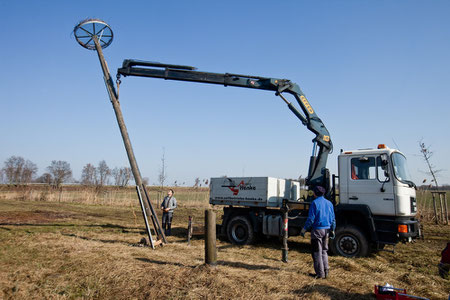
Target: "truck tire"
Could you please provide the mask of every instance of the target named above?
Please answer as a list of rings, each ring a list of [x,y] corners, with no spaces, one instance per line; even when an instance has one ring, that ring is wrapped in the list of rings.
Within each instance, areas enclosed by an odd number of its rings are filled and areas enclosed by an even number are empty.
[[[334,254],[340,255],[346,257],[366,257],[369,253],[369,245],[368,241],[366,237],[358,228],[354,226],[349,225],[336,229],[336,236],[334,240],[331,240],[331,249]]]
[[[239,245],[244,245],[251,244],[254,240],[254,236],[255,238],[253,227],[250,221],[244,216],[235,216],[228,222],[227,229],[227,236],[229,241],[234,244]]]

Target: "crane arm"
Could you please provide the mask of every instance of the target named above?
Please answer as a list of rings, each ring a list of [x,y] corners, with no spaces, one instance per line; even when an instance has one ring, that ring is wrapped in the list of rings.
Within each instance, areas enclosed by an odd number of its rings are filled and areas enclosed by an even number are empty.
[[[322,121],[317,115],[298,85],[286,79],[269,78],[265,77],[226,73],[216,73],[196,71],[196,68],[190,66],[166,64],[128,59],[123,62],[122,67],[118,69],[118,77],[122,76],[133,76],[157,78],[172,80],[205,83],[239,87],[274,91],[276,95],[282,98],[297,118],[311,131],[316,135],[313,141],[314,145],[309,167],[308,175],[306,183],[309,187],[317,185],[323,185],[329,192],[329,173],[326,164],[328,155],[332,150],[332,145],[328,131]],[[283,96],[283,93],[288,93],[294,96],[302,111],[301,112],[290,102]]]

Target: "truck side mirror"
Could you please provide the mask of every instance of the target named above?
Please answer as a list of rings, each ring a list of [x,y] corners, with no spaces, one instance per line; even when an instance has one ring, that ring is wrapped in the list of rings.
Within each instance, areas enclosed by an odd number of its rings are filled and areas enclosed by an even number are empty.
[[[387,178],[389,178],[388,163],[389,165],[388,160],[388,156],[386,154],[382,154],[381,156],[381,160],[382,168],[384,171],[384,176]]]

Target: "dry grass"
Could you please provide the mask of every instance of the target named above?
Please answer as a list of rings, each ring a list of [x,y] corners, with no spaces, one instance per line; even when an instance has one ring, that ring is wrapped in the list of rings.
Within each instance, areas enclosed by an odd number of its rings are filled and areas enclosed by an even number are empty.
[[[127,187],[121,188],[113,186],[96,187],[94,186],[63,186],[60,188],[56,188],[46,185],[22,185],[18,186],[10,185],[0,185],[0,199],[10,200],[15,199],[32,201],[77,203],[116,206],[135,206],[138,200],[135,187]],[[209,188],[173,187],[169,187],[174,189],[176,198],[181,207],[209,207]],[[167,192],[167,188],[162,189],[158,187],[151,186],[146,188],[154,205],[159,205]]]
[[[0,185],[0,199],[15,199],[35,201],[81,203],[114,206],[125,206],[134,208],[138,202],[135,187],[130,187],[120,188],[112,186],[106,186],[101,188],[85,186],[63,186],[59,190],[46,185],[28,185],[20,186]],[[209,188],[175,187],[169,187],[175,190],[175,195],[178,201],[180,207],[185,208],[200,207],[205,208],[209,207]],[[417,215],[420,221],[434,221],[434,212],[431,192],[428,190],[417,190],[417,197],[418,201],[417,206],[418,210]],[[151,186],[147,189],[154,205],[158,205],[166,194],[166,189],[161,189],[158,187]],[[450,197],[447,197],[448,204],[450,207]]]
[[[289,264],[281,263],[281,245],[275,240],[252,246],[237,247],[223,241],[218,241],[218,266],[214,268],[204,266],[204,249],[202,238],[194,238],[190,247],[186,242],[187,215],[192,215],[198,220],[202,220],[203,208],[183,207],[176,212],[174,220],[174,236],[169,237],[169,244],[154,250],[136,245],[145,232],[139,212],[135,207],[136,219],[132,208],[125,206],[113,206],[0,199],[0,299],[50,298],[55,299],[70,299],[77,298],[100,299],[213,298],[226,299],[236,298],[257,299],[373,299],[373,285],[387,282],[397,287],[407,288],[409,293],[435,299],[446,299],[450,290],[450,284],[438,276],[437,269],[440,253],[450,236],[450,226],[440,226],[425,224],[425,239],[411,245],[397,245],[395,253],[382,252],[368,258],[348,259],[341,257],[330,257],[331,277],[326,280],[313,280],[307,274],[313,271],[308,239],[290,238]]]

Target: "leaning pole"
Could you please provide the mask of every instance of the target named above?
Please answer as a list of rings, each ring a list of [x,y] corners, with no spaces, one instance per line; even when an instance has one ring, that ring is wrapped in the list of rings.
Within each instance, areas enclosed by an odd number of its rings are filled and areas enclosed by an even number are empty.
[[[150,244],[154,248],[155,244],[167,243],[165,236],[161,229],[156,212],[153,208],[141,176],[128,133],[118,99],[118,96],[105,59],[102,50],[109,46],[112,42],[114,35],[109,25],[103,21],[98,19],[87,19],[76,25],[73,31],[77,42],[83,47],[87,49],[96,51],[101,65],[104,80],[108,94],[114,110],[117,121],[125,147],[132,172],[135,180],[138,197],[140,202]],[[150,216],[157,236],[157,242],[153,241],[147,216]]]

